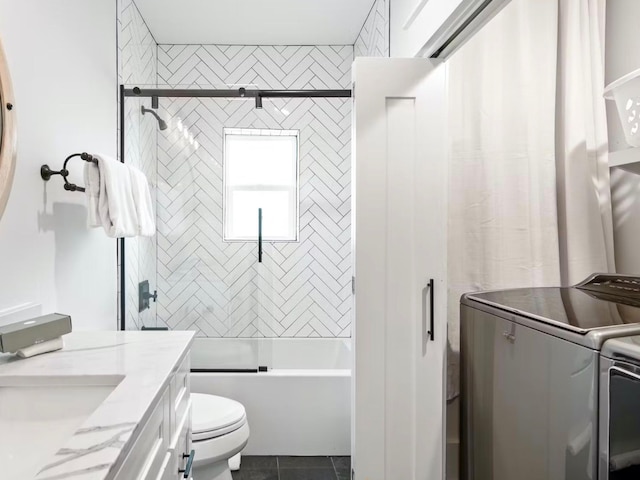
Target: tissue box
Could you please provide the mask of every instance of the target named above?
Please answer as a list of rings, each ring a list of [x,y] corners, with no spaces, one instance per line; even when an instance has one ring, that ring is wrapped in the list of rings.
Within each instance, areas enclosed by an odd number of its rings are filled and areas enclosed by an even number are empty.
[[[71,317],[67,315],[55,313],[38,317],[4,326],[0,326],[0,352],[11,353],[27,347],[58,338],[72,331]]]

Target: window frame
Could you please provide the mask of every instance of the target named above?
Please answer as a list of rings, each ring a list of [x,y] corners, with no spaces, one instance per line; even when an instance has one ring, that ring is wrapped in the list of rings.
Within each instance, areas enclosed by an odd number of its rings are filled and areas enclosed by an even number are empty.
[[[248,128],[240,128],[224,127],[222,138],[223,159],[222,166],[222,196],[223,242],[232,243],[248,243],[257,241],[257,236],[251,237],[230,237],[229,232],[229,217],[233,207],[232,193],[236,191],[247,192],[261,192],[265,191],[284,192],[288,193],[291,199],[289,215],[293,217],[293,237],[287,238],[276,238],[264,236],[262,241],[272,243],[298,243],[300,236],[300,202],[299,198],[300,184],[299,168],[300,160],[300,130],[288,129]],[[294,180],[293,185],[259,185],[255,184],[230,186],[227,180],[228,171],[227,164],[227,136],[283,136],[295,138]]]

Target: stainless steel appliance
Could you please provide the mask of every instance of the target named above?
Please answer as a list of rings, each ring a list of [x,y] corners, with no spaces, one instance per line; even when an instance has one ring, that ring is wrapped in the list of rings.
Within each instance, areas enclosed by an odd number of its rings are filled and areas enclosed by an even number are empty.
[[[461,300],[461,386],[462,479],[469,480],[593,480],[598,478],[598,410],[600,350],[607,339],[640,334],[640,277],[596,274],[574,287],[550,288],[530,288],[467,294]]]
[[[600,363],[600,388],[599,469],[599,480],[623,480],[640,478],[640,335],[618,339],[607,340],[602,348]]]

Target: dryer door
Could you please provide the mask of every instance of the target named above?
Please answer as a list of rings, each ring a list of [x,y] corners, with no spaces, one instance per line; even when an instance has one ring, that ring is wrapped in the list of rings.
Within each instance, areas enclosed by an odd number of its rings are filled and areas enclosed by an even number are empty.
[[[602,480],[619,480],[635,478],[640,478],[640,408],[640,372],[638,368],[621,362],[609,362],[610,366],[605,373],[606,377],[602,383],[603,392],[601,398],[601,462],[600,471]]]

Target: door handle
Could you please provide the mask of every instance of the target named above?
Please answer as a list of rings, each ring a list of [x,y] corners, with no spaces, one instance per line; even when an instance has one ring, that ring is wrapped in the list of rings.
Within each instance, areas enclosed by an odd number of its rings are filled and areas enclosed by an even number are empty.
[[[427,331],[426,324],[423,328],[423,348],[425,347],[428,341],[434,341],[434,333],[435,329],[434,324],[434,279],[430,279],[426,286],[424,288],[422,292],[423,300],[423,306],[426,300],[426,292],[428,289],[429,297],[429,328]],[[426,323],[425,313],[423,309],[423,321],[425,325]]]
[[[262,230],[262,208],[258,208],[258,263],[262,263]]]
[[[430,301],[430,328],[427,333],[431,341],[434,341],[434,329],[435,331],[434,324],[434,279],[430,279],[429,283]]]

